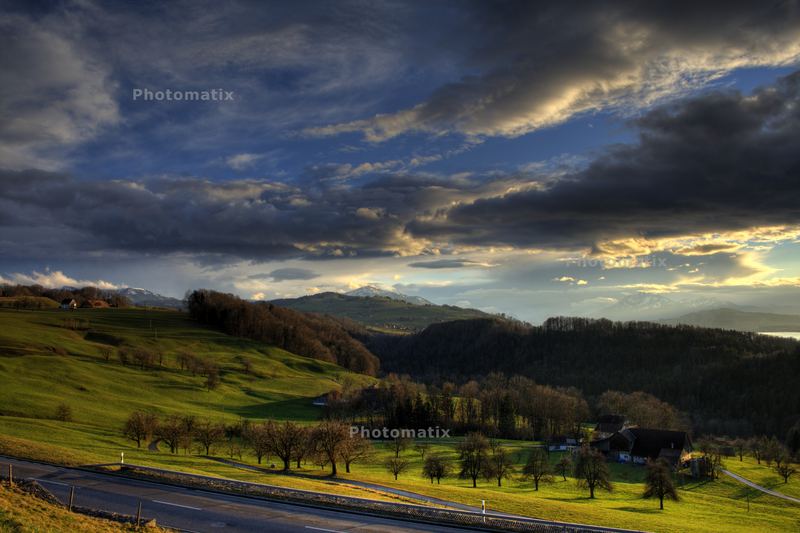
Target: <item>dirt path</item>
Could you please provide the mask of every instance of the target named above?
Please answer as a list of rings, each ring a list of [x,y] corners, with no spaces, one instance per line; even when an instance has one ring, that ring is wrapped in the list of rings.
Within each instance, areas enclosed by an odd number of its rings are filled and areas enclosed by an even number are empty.
[[[770,495],[796,503],[800,504],[800,499],[775,491],[759,485],[739,475],[723,469],[722,472],[737,481]]]

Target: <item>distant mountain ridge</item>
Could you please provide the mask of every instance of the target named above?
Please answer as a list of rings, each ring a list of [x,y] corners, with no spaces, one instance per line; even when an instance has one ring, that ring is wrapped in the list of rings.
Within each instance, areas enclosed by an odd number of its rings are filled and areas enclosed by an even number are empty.
[[[149,307],[160,307],[181,309],[185,308],[185,302],[179,299],[162,295],[143,288],[135,288],[128,287],[119,289],[114,292],[127,298],[136,306]]]
[[[430,301],[418,296],[410,296],[394,291],[385,290],[373,285],[368,285],[343,293],[348,296],[361,297],[378,297],[401,301],[416,305],[434,305]]]
[[[291,299],[278,299],[271,302],[275,305],[300,311],[318,313],[350,319],[374,329],[402,332],[419,331],[432,324],[456,320],[486,318],[494,316],[479,310],[443,305],[436,305],[422,298],[412,297],[398,298],[399,293],[389,293],[393,296],[378,295],[372,291],[357,289],[357,295],[327,292]],[[427,303],[414,303],[422,301]]]
[[[761,332],[800,332],[800,315],[783,314],[745,311],[729,308],[718,308],[693,312],[670,319],[660,320],[661,323],[674,325],[683,324],[701,327],[726,329],[742,331]]]
[[[638,292],[626,296],[597,313],[600,316],[614,320],[664,320],[674,318],[690,312],[719,308],[736,308],[735,304],[710,298],[703,298],[675,300],[660,294]]]

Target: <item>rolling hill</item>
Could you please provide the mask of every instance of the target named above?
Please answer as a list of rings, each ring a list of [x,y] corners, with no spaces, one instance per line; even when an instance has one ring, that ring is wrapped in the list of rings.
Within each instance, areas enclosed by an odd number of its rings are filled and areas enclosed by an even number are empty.
[[[300,311],[318,313],[345,318],[358,322],[370,328],[390,332],[408,332],[419,331],[432,324],[457,320],[477,318],[486,318],[493,316],[481,311],[451,306],[429,304],[425,305],[383,296],[356,296],[331,292],[291,299],[272,300],[275,305]]]
[[[343,380],[367,384],[372,378],[350,372],[331,363],[300,356],[254,341],[233,337],[199,325],[183,313],[175,311],[131,309],[95,309],[27,311],[0,310],[0,422],[0,435],[41,441],[57,446],[95,450],[99,447],[114,450],[125,446],[120,430],[125,419],[134,409],[153,410],[163,415],[191,415],[233,423],[242,418],[312,420],[322,415],[319,408],[312,405],[313,398],[340,387]],[[181,368],[179,356],[187,353],[203,360],[210,360],[219,367],[220,384],[217,388],[208,391],[202,376]],[[144,369],[132,361],[122,364],[118,353],[127,350],[141,349],[160,355]],[[68,424],[56,420],[57,407],[62,403],[70,407],[73,416]]]

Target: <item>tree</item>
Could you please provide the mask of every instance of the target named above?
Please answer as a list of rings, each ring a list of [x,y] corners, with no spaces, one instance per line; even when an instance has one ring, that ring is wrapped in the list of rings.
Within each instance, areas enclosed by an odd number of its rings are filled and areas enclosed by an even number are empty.
[[[741,463],[743,460],[743,456],[748,443],[746,439],[741,438],[737,438],[733,440],[732,439],[731,444],[735,449]]]
[[[180,444],[186,433],[186,426],[183,420],[173,415],[168,417],[160,423],[158,425],[155,431],[155,435],[166,443],[170,450],[173,454],[177,452]]]
[[[676,501],[680,500],[673,483],[672,474],[670,467],[663,459],[654,461],[648,461],[645,479],[645,490],[643,496],[645,498],[659,498],[660,510],[664,510],[664,498]]]
[[[410,465],[409,461],[403,458],[395,457],[390,457],[385,460],[384,465],[389,472],[394,475],[394,479],[397,480],[399,474],[403,473],[409,469]]]
[[[505,449],[501,447],[497,447],[489,457],[484,470],[484,475],[488,478],[497,479],[498,488],[502,486],[502,480],[510,478],[514,471],[515,471],[512,458]]]
[[[221,382],[218,370],[214,369],[209,371],[206,377],[204,384],[209,392],[216,389],[220,384]]]
[[[205,454],[209,455],[212,446],[217,443],[223,440],[225,434],[224,427],[220,424],[207,421],[201,421],[194,426],[194,435],[195,439],[205,450]]]
[[[780,441],[774,436],[765,441],[765,443],[762,452],[762,457],[768,466],[772,466],[772,462],[784,453],[784,448]]]
[[[152,435],[157,425],[157,418],[154,414],[141,411],[133,411],[123,426],[123,435],[137,444],[137,448],[141,447],[141,441]]]
[[[595,498],[595,489],[604,489],[610,492],[613,488],[610,479],[610,472],[604,456],[601,452],[587,446],[583,446],[576,456],[574,470],[574,475],[580,488],[587,488],[590,493],[590,498]]]
[[[341,451],[347,441],[350,437],[349,428],[346,424],[336,421],[323,421],[313,430],[313,439],[316,444],[316,448],[327,460],[331,465],[332,470],[331,475],[335,477],[337,474],[337,461],[339,460]]]
[[[396,458],[411,445],[412,441],[411,439],[403,437],[395,437],[391,442],[392,449],[394,452]]]
[[[55,414],[55,419],[64,422],[72,421],[73,417],[72,407],[65,403],[61,403],[56,407]]]
[[[784,453],[775,458],[775,464],[774,469],[778,475],[779,475],[784,479],[784,483],[788,483],[788,479],[797,472],[788,453]]]
[[[473,488],[477,487],[477,478],[483,474],[487,464],[489,443],[484,435],[474,432],[467,435],[457,448],[459,455],[460,468],[459,477],[463,479],[471,478]]]
[[[566,476],[572,467],[572,462],[568,455],[563,455],[560,459],[556,464],[555,468],[557,472],[561,475],[564,481],[566,481]]]
[[[760,464],[763,457],[762,456],[763,451],[767,442],[766,438],[762,436],[757,436],[751,438],[748,443],[748,446],[751,452],[757,461],[758,464]]]
[[[271,447],[271,441],[267,424],[252,424],[244,433],[245,440],[253,452],[257,459],[258,464],[262,464],[262,459],[270,453]]]
[[[302,446],[305,435],[300,426],[292,422],[286,421],[280,424],[269,422],[266,425],[270,451],[276,455],[283,463],[283,470],[288,471],[290,467],[290,463],[292,459],[296,454],[296,449]]]
[[[419,454],[421,459],[424,461],[426,453],[430,450],[430,444],[422,442],[418,443],[414,446],[414,450]]]
[[[523,478],[534,482],[534,490],[538,492],[540,483],[549,483],[553,481],[551,468],[549,463],[547,451],[542,448],[535,448],[530,455],[526,464],[523,468]]]
[[[442,456],[437,454],[438,455],[429,455],[424,461],[422,472],[424,476],[429,477],[432,484],[434,479],[436,479],[438,485],[441,479],[448,476],[450,470],[450,466],[446,459]]]
[[[373,452],[370,441],[357,434],[355,435],[350,435],[342,447],[340,452],[340,456],[345,465],[346,472],[350,474],[350,468],[352,463],[365,459],[371,456]]]

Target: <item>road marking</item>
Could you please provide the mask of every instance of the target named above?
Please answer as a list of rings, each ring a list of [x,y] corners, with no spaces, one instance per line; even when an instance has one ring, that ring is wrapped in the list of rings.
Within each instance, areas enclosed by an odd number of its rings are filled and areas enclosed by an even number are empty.
[[[70,486],[70,484],[61,482],[44,479],[35,478],[31,478],[34,480],[41,483],[49,483],[64,486]]]
[[[336,530],[322,528],[310,526],[306,525],[305,528],[308,529],[332,533],[345,533],[340,531]]]
[[[171,506],[188,509],[198,511],[202,511],[202,509],[200,508],[185,505],[168,502],[164,501],[156,500],[152,500],[152,502],[161,504]]]

